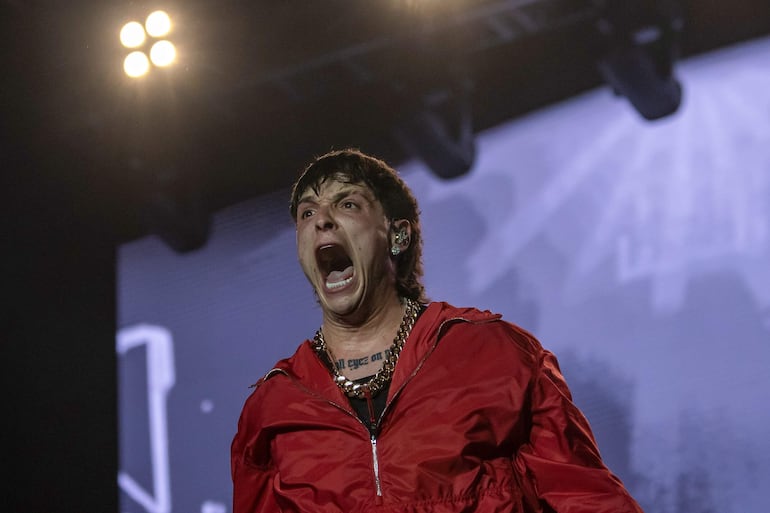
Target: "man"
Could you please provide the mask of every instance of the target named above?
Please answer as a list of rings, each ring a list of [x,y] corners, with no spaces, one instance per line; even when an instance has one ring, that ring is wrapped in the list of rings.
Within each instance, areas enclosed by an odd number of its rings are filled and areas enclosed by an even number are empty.
[[[323,313],[322,324],[312,340],[306,340],[291,358],[281,361],[259,381],[245,404],[232,446],[232,475],[234,483],[234,513],[280,512],[376,512],[641,513],[640,508],[602,462],[587,421],[573,403],[554,357],[528,333],[490,313],[426,300],[422,282],[421,235],[417,202],[397,173],[381,161],[352,149],[325,154],[308,166],[293,188],[290,211],[295,221],[299,261],[314,290]]]

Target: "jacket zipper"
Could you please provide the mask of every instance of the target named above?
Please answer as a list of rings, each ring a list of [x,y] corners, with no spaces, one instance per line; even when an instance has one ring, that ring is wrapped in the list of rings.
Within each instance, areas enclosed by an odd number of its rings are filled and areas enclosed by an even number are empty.
[[[377,440],[375,436],[371,434],[370,443],[371,441],[373,464],[375,485],[376,489],[376,494],[378,498],[382,498],[382,492],[380,479],[379,472],[379,464],[377,450]]]
[[[372,427],[370,433],[370,441],[372,449],[372,455],[374,478],[376,493],[376,498],[379,504],[382,497],[382,492],[379,471],[379,463],[377,451],[377,446],[376,431],[379,425],[378,419],[375,418],[375,414],[372,396],[370,390],[366,388],[365,393],[365,398],[369,415],[369,422]]]

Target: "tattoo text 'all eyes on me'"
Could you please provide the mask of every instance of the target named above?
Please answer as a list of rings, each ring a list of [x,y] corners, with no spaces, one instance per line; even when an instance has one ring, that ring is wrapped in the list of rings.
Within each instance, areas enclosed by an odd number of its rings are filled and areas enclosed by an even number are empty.
[[[357,358],[345,360],[343,359],[338,359],[335,363],[336,368],[339,370],[347,369],[351,370],[355,370],[372,362],[381,361],[389,357],[391,353],[391,349],[387,349],[384,351],[378,352],[368,357]]]

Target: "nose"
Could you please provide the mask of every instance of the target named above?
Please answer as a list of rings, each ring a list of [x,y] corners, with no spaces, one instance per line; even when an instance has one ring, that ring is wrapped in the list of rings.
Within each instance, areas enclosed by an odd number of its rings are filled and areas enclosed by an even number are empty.
[[[317,210],[315,221],[316,229],[320,231],[325,231],[334,228],[336,225],[330,211],[329,207],[324,205],[320,205]]]

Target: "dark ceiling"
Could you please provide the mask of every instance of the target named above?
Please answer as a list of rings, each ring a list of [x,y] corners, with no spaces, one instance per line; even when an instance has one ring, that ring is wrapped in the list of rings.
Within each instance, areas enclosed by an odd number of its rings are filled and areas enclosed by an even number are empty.
[[[154,230],[165,213],[189,221],[246,198],[289,185],[307,159],[332,148],[356,146],[397,163],[421,150],[404,142],[404,128],[418,113],[433,112],[450,129],[465,126],[476,132],[603,83],[595,62],[607,49],[607,41],[595,27],[611,4],[626,12],[626,22],[640,26],[657,22],[670,3],[599,0],[423,0],[214,1],[124,2],[26,2],[6,0],[2,5],[3,75],[2,80],[3,145],[3,185],[11,205],[29,202],[46,209],[46,199],[66,197],[70,221],[95,222],[121,242]],[[770,4],[765,0],[686,0],[676,5],[684,23],[679,38],[679,56],[684,57],[770,33]],[[121,65],[124,52],[116,37],[121,24],[132,19],[141,19],[156,6],[169,11],[176,25],[171,39],[180,48],[178,65],[138,81],[123,76]]]

